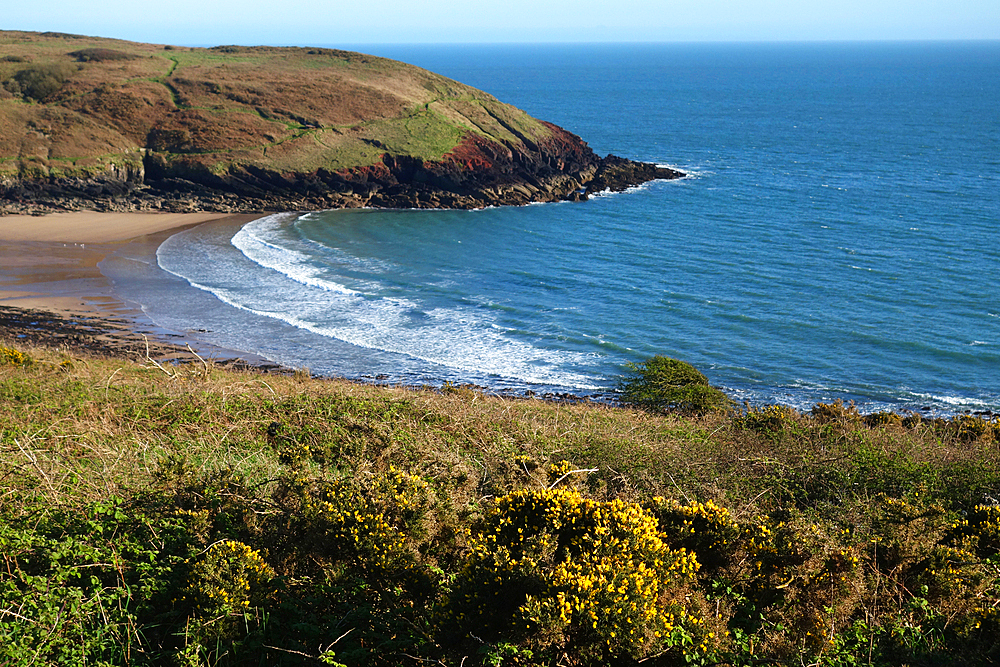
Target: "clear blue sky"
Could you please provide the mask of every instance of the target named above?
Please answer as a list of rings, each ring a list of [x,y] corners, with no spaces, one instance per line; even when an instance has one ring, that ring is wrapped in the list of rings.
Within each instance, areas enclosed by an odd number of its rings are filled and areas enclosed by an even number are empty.
[[[1000,0],[612,0],[601,2],[593,0],[354,0],[174,0],[166,3],[137,0],[10,0],[2,13],[0,28],[41,31],[48,30],[180,45],[252,44],[293,45],[464,42],[737,41],[834,40],[1000,39]]]

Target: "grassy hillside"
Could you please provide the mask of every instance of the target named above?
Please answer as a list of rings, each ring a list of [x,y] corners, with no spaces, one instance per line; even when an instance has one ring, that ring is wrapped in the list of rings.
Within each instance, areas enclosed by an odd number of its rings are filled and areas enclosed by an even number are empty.
[[[863,417],[845,405],[818,406],[808,415],[777,407],[699,417],[485,396],[470,389],[415,390],[222,370],[200,361],[169,367],[7,345],[0,352],[0,662],[14,665],[433,664],[452,665],[731,665],[986,664],[996,657],[1000,635],[1000,468],[998,424],[972,416],[940,421],[886,414]]]
[[[116,168],[140,169],[145,151],[155,153],[165,165],[178,160],[218,173],[236,164],[293,172],[333,171],[374,164],[386,153],[438,161],[470,133],[503,143],[540,140],[552,132],[537,120],[485,93],[418,68],[382,58],[329,49],[245,47],[186,48],[62,34],[0,31],[0,179],[18,176],[86,176]]]

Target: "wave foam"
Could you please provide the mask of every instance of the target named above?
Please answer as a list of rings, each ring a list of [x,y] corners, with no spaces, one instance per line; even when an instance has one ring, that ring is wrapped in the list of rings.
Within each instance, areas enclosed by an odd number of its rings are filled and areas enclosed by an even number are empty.
[[[593,354],[547,349],[510,337],[510,329],[497,324],[493,313],[471,305],[431,306],[419,303],[418,297],[386,295],[383,286],[373,284],[369,294],[353,290],[332,279],[328,269],[316,266],[316,258],[294,248],[295,241],[286,235],[291,215],[279,214],[249,223],[232,237],[229,251],[202,252],[197,235],[163,244],[157,252],[159,267],[234,308],[260,316],[274,319],[317,335],[377,351],[398,354],[450,369],[477,375],[491,375],[527,383],[591,390],[601,389],[592,377],[572,369],[589,367],[595,359]]]
[[[247,224],[231,239],[232,245],[242,252],[251,261],[263,267],[280,273],[295,281],[307,286],[343,294],[356,294],[356,292],[339,283],[320,277],[325,273],[324,269],[311,264],[309,256],[304,253],[283,246],[267,238],[296,218],[293,214],[275,214]]]

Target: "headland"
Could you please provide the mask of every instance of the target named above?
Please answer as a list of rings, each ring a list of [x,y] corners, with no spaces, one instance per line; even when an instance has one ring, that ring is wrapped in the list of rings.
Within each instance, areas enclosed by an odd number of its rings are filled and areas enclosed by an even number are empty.
[[[335,49],[222,46],[207,49],[148,44],[59,33],[0,32],[0,214],[88,210],[246,213],[273,210],[312,210],[357,207],[410,208],[470,208],[582,199],[594,192],[625,189],[651,180],[681,178],[682,172],[611,155],[599,157],[580,137],[463,84],[401,62]]]

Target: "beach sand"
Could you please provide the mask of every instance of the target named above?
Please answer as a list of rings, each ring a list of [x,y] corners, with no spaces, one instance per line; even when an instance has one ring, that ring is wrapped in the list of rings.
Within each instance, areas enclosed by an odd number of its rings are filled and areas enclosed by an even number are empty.
[[[114,242],[225,218],[243,218],[249,221],[261,215],[236,215],[213,213],[108,213],[89,211],[78,211],[35,216],[10,216],[0,217],[0,241],[15,242],[52,242],[81,244]]]
[[[158,328],[135,306],[116,297],[111,283],[101,272],[97,264],[122,244],[141,240],[158,243],[181,229],[211,221],[245,223],[264,215],[195,213],[187,214],[72,212],[35,216],[0,216],[0,340],[15,344],[19,341],[67,348],[71,350],[130,357],[145,357],[148,342],[151,357],[157,360],[192,357],[182,336]],[[200,348],[203,353],[232,362],[240,355],[225,350]],[[249,365],[268,367],[267,363],[259,359],[249,359]]]

